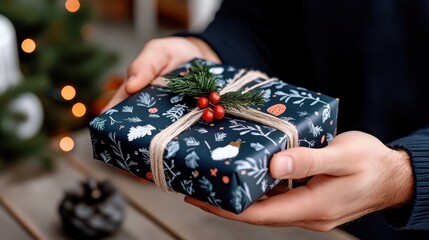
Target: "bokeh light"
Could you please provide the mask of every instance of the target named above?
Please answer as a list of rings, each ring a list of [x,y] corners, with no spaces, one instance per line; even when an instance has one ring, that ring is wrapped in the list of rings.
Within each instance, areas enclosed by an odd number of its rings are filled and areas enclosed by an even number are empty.
[[[68,85],[64,87],[63,87],[61,91],[61,95],[65,100],[69,100],[73,99],[76,95],[76,91],[74,87],[69,85]]]
[[[79,103],[74,104],[72,108],[72,112],[74,116],[78,117],[82,117],[86,112],[86,108],[84,104],[79,102]]]
[[[72,138],[67,136],[65,137],[63,137],[60,141],[59,145],[61,149],[62,150],[66,152],[67,152],[71,151],[74,147],[74,142]]]
[[[24,42],[21,43],[21,47],[23,51],[27,53],[31,53],[35,51],[36,47],[36,45],[35,41],[29,38],[26,39],[22,41]]]
[[[66,10],[72,13],[77,12],[79,10],[80,6],[80,2],[77,0],[68,0],[65,2],[65,6]]]

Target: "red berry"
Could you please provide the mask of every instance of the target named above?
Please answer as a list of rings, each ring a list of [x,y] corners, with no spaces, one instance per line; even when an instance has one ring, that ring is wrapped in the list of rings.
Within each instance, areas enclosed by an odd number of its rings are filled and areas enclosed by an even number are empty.
[[[220,94],[217,92],[211,92],[209,96],[209,101],[213,104],[215,105],[219,103],[221,98]]]
[[[214,114],[214,118],[218,120],[220,120],[224,117],[225,113],[225,110],[223,106],[219,105],[215,105],[213,108]]]
[[[207,122],[208,123],[212,122],[214,117],[214,114],[212,110],[210,109],[205,109],[203,112],[202,117],[201,117],[203,121]]]
[[[209,100],[205,97],[199,97],[197,101],[197,103],[198,107],[202,109],[208,107],[209,103]]]

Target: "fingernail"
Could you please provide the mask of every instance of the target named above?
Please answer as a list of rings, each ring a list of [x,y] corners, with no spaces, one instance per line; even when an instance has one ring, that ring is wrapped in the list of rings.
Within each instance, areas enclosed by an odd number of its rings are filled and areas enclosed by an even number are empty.
[[[284,155],[277,155],[277,162],[275,166],[274,172],[279,176],[285,176],[291,174],[293,171],[294,166],[293,160],[290,156]]]

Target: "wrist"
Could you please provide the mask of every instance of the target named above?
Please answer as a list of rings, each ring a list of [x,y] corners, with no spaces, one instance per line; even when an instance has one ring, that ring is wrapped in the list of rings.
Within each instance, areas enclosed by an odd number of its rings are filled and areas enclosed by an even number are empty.
[[[221,63],[220,59],[213,49],[205,42],[202,40],[198,38],[194,37],[185,37],[198,48],[203,58],[210,61],[217,63]]]
[[[402,149],[396,149],[391,151],[388,157],[389,161],[388,162],[392,168],[392,172],[391,179],[386,181],[391,182],[390,187],[392,188],[393,192],[390,199],[390,204],[387,208],[396,208],[401,207],[407,204],[412,200],[414,193],[414,179],[412,171],[410,155],[404,150]]]

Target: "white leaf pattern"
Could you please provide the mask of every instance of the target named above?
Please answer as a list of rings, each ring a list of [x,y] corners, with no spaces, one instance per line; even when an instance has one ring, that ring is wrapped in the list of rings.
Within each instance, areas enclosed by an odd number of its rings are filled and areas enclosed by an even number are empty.
[[[130,142],[138,138],[144,137],[144,136],[148,135],[152,135],[152,130],[156,130],[156,128],[149,124],[148,124],[144,126],[131,127],[127,136],[128,136],[128,141],[130,141]]]

